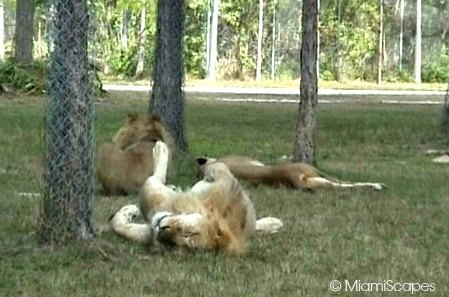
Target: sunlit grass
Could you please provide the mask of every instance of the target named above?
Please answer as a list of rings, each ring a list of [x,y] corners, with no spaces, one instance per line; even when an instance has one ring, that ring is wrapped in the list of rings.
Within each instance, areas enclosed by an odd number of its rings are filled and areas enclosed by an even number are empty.
[[[449,174],[447,166],[435,165],[422,153],[429,148],[445,148],[448,144],[447,135],[440,130],[441,106],[387,106],[374,104],[322,105],[318,107],[317,159],[320,169],[341,179],[385,182],[389,187],[384,193],[365,190],[323,191],[313,194],[281,188],[245,186],[253,199],[260,216],[277,216],[285,222],[285,228],[276,236],[254,239],[247,254],[238,258],[229,258],[222,254],[198,253],[193,254],[153,253],[138,245],[126,242],[110,233],[106,227],[108,217],[122,205],[136,201],[136,197],[104,197],[99,190],[95,200],[95,217],[98,228],[98,238],[92,243],[71,245],[67,247],[39,247],[35,237],[39,198],[19,196],[19,192],[40,192],[42,163],[43,108],[39,99],[16,98],[10,101],[0,101],[0,296],[335,296],[349,296],[356,293],[332,294],[327,287],[332,279],[372,282],[390,279],[399,282],[433,282],[437,286],[432,296],[447,296],[449,233],[447,221],[449,210],[448,182]],[[281,105],[216,103],[189,98],[186,110],[190,153],[186,156],[178,156],[172,181],[183,186],[190,186],[195,180],[193,157],[200,155],[219,156],[226,154],[244,154],[268,162],[276,162],[279,157],[292,153],[293,129],[298,107],[294,104]],[[95,125],[98,142],[109,139],[125,119],[127,112],[147,110],[147,95],[135,93],[113,93],[96,105]],[[373,293],[365,296],[378,296],[382,293]]]

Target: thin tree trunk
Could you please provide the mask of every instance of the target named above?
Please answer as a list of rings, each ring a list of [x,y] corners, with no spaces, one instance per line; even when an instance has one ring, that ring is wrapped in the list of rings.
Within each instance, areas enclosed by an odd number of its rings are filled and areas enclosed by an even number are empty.
[[[316,125],[315,108],[318,102],[317,93],[318,88],[317,69],[317,47],[318,39],[317,35],[318,29],[318,22],[317,18],[318,14],[317,0],[304,0],[302,11],[302,35],[301,58],[301,71],[300,94],[299,112],[296,127],[296,136],[293,156],[295,161],[305,162],[311,164],[315,163],[315,133]]]
[[[377,67],[377,82],[379,85],[382,81],[382,71],[383,43],[383,0],[379,0],[379,22],[378,39],[378,43],[377,62],[378,62]]]
[[[271,62],[271,71],[270,76],[273,81],[275,77],[276,65],[276,3],[274,3],[273,11],[272,30],[272,39]]]
[[[33,37],[34,5],[33,0],[17,0],[16,5],[16,19],[15,42],[15,54],[14,58],[16,63],[20,63],[26,65],[31,64],[33,59]]]
[[[184,77],[183,50],[183,34],[185,14],[184,0],[158,0],[156,45],[154,71],[154,76],[149,111],[160,116],[164,119],[172,136],[174,137],[177,148],[182,151],[187,151],[187,144],[185,128],[184,109],[184,95],[182,91],[182,86]]]
[[[46,243],[53,242],[67,243],[74,240],[84,240],[92,238],[93,234],[92,207],[92,200],[94,192],[93,155],[93,108],[92,81],[89,74],[89,66],[87,48],[87,35],[89,20],[86,0],[59,0],[55,2],[56,12],[54,23],[54,46],[51,55],[49,78],[49,100],[46,121],[46,164],[44,178],[45,184],[40,225],[41,240]]]
[[[4,38],[5,32],[4,17],[5,19],[4,8],[4,0],[0,0],[0,60],[3,60],[5,57],[5,52],[4,50],[5,46],[5,42]]]
[[[207,78],[210,80],[216,80],[218,49],[217,45],[218,43],[218,23],[219,11],[221,0],[213,0],[212,17],[210,32],[210,48],[207,72]]]
[[[317,2],[317,41],[317,55],[316,62],[317,66],[316,68],[317,78],[319,78],[320,72],[320,33],[319,28],[320,20],[319,16],[321,3],[319,2],[322,0],[316,0]]]
[[[256,81],[260,81],[262,78],[262,51],[263,31],[263,22],[264,4],[264,0],[259,0],[259,15],[258,26],[257,47],[257,51],[256,72]]]
[[[404,0],[400,0],[400,29],[399,48],[399,70],[401,73],[403,66],[402,62],[403,58],[403,44],[404,18],[405,2]]]
[[[121,45],[122,49],[127,49],[128,47],[128,34],[129,28],[130,14],[131,14],[129,10],[124,10],[123,12],[122,10],[122,15],[121,34],[121,39],[120,37]],[[142,32],[142,31],[143,30],[139,31]]]
[[[139,39],[138,48],[136,72],[135,73],[135,78],[139,78],[142,76],[144,68],[145,53],[146,31],[146,14],[145,3],[143,3],[143,6],[141,12]]]
[[[447,132],[445,133],[449,132],[449,83],[448,85],[445,96],[444,107],[443,127],[443,129]]]
[[[211,0],[208,0],[207,6],[206,21],[206,50],[205,54],[206,66],[206,78],[208,78],[209,74],[210,57],[211,51],[210,52],[211,42],[211,20],[212,16],[211,9]]]
[[[342,70],[343,58],[342,60],[341,40],[341,1],[343,0],[338,0],[337,7],[337,46],[337,81],[340,82],[343,80]]]
[[[422,13],[422,9],[421,0],[417,0],[416,3],[416,28],[415,49],[415,64],[414,73],[415,83],[421,83],[421,50],[422,36],[421,27]]]

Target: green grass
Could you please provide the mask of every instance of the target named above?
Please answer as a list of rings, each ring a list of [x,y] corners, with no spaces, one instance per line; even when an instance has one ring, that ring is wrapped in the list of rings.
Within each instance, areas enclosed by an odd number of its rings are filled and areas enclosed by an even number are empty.
[[[64,247],[42,247],[37,244],[35,233],[40,198],[17,196],[18,192],[39,192],[41,187],[43,136],[43,110],[41,98],[15,98],[9,101],[0,99],[0,296],[325,296],[356,296],[361,294],[347,292],[333,293],[327,288],[332,279],[355,281],[377,282],[390,279],[396,282],[434,282],[437,290],[430,296],[448,296],[449,204],[447,183],[449,176],[448,167],[434,164],[422,153],[429,148],[447,148],[448,138],[440,129],[441,111],[439,106],[389,106],[373,104],[322,105],[318,108],[317,159],[320,169],[341,179],[385,182],[389,188],[384,193],[365,190],[326,190],[312,194],[280,188],[246,186],[260,216],[275,216],[284,220],[285,228],[275,236],[254,239],[247,254],[238,258],[229,258],[224,255],[199,252],[194,254],[156,253],[116,237],[104,227],[110,214],[125,203],[136,201],[136,197],[108,197],[97,195],[95,201],[95,218],[99,229],[96,241]],[[243,154],[273,163],[281,156],[291,154],[297,105],[238,104],[205,102],[189,99],[186,109],[190,155],[178,159],[173,181],[186,187],[194,182],[193,157],[199,155],[219,156],[226,154]],[[128,93],[113,93],[97,105],[95,122],[98,142],[108,139],[123,122],[127,112],[147,110],[146,94]],[[362,296],[379,296],[383,293],[371,293]]]

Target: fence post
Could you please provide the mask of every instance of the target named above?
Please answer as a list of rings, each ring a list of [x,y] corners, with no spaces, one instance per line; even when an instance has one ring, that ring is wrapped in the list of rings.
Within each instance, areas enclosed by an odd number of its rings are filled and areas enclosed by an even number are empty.
[[[93,125],[93,93],[91,73],[88,58],[88,40],[89,18],[87,0],[52,0],[50,9],[54,12],[52,20],[49,49],[51,49],[48,82],[48,100],[46,105],[45,138],[46,147],[45,156],[44,189],[40,220],[40,239],[44,242],[57,242],[64,243],[75,240],[83,240],[91,238],[93,233],[92,210],[92,201],[94,192],[93,147],[94,142]]]

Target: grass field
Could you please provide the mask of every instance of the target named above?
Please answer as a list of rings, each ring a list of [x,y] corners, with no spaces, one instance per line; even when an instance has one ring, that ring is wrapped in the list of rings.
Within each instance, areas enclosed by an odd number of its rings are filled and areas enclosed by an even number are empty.
[[[429,296],[448,296],[449,262],[449,226],[448,167],[434,164],[422,153],[429,148],[447,148],[449,138],[440,130],[441,106],[390,106],[370,104],[321,105],[318,110],[317,159],[320,170],[344,180],[385,182],[389,187],[384,193],[365,190],[327,190],[313,194],[281,188],[255,187],[246,186],[260,216],[272,215],[281,218],[286,227],[276,236],[254,239],[247,254],[238,258],[229,258],[222,254],[198,253],[186,255],[174,253],[151,253],[142,247],[122,240],[103,228],[109,216],[123,204],[136,201],[136,197],[103,197],[99,187],[95,202],[95,216],[99,231],[95,241],[66,247],[42,247],[37,244],[35,233],[39,207],[39,197],[18,195],[22,192],[39,192],[41,187],[43,136],[43,98],[16,98],[8,100],[0,98],[0,296],[246,296],[384,296],[380,293],[330,292],[329,283],[334,279],[342,281],[381,282],[388,280],[397,282],[434,283],[435,291]],[[243,154],[273,163],[281,156],[292,152],[293,130],[297,109],[295,104],[278,105],[233,103],[213,103],[189,98],[187,105],[187,121],[190,155],[178,158],[172,182],[185,186],[194,183],[193,157],[199,155],[219,156],[226,154]],[[98,142],[108,139],[124,121],[126,113],[132,111],[145,111],[147,107],[146,95],[113,93],[96,106],[96,134]],[[398,296],[394,291],[384,295]]]

